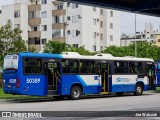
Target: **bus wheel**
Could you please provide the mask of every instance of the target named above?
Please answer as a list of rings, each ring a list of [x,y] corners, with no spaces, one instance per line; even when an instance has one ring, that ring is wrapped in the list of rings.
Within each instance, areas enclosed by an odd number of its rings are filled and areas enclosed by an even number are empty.
[[[125,93],[123,92],[117,92],[115,93],[119,96],[121,96]]]
[[[142,95],[143,91],[143,86],[141,84],[137,84],[136,87],[134,94],[134,95],[139,96],[137,95]]]
[[[82,91],[80,87],[78,86],[73,86],[71,89],[71,94],[70,95],[71,99],[76,100],[77,100],[81,97]]]

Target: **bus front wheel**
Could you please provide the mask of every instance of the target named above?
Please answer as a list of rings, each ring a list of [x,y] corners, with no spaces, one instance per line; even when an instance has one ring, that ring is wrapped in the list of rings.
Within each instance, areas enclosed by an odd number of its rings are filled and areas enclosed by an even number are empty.
[[[137,95],[142,95],[143,91],[143,86],[141,84],[137,84],[136,87],[134,94],[134,95],[139,96]]]
[[[73,86],[71,89],[71,95],[70,93],[71,99],[76,100],[77,100],[81,97],[82,91],[80,87],[78,86]]]

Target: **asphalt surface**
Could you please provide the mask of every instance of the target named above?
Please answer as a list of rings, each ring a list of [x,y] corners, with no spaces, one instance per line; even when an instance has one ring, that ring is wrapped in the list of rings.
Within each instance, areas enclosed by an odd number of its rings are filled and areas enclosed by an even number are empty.
[[[123,116],[123,120],[156,120],[160,119],[160,118],[156,117],[133,117],[133,115],[131,115],[132,117],[125,117],[130,114],[135,114],[135,112],[144,111],[152,111],[154,114],[156,111],[160,111],[160,93],[146,92],[141,96],[126,95],[122,96],[99,96],[85,97],[79,100],[57,100],[53,99],[45,100],[23,100],[1,101],[0,104],[0,111],[18,111],[22,112],[27,111],[40,111],[38,112],[45,111],[62,111],[63,114],[55,113],[54,114],[61,117],[54,117],[55,120],[60,120],[63,118],[62,117],[66,119],[78,119],[76,120],[82,119],[87,120],[94,119],[98,119],[102,120],[107,118],[105,117],[108,116],[107,119],[112,120],[112,119],[116,120],[120,120]],[[123,111],[119,113],[121,114],[116,114],[119,116],[113,118],[115,112],[110,113],[106,113],[103,111]],[[45,119],[49,120],[54,118],[49,118],[46,117],[41,119]],[[63,111],[72,111],[68,113]],[[133,113],[129,111],[134,111]],[[37,120],[39,119],[38,117]]]

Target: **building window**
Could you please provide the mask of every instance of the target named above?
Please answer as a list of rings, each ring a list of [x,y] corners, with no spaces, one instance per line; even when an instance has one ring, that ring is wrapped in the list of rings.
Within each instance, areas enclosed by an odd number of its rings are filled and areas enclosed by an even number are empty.
[[[54,16],[53,19],[53,23],[64,23],[65,21],[65,20],[64,16]]]
[[[103,27],[103,21],[101,21],[100,26],[102,29]]]
[[[160,39],[158,39],[158,42],[160,42]]]
[[[38,10],[36,11],[29,11],[28,17],[32,19],[35,18],[40,18],[40,11]]]
[[[72,3],[72,7],[73,9],[78,8],[78,4],[76,4]]]
[[[47,18],[47,11],[45,11],[41,13],[41,17],[43,18]]]
[[[103,15],[103,9],[100,9],[100,14]]]
[[[72,23],[77,23],[78,21],[78,15],[74,15],[76,16],[72,16]]]
[[[58,6],[57,4],[57,10],[63,9],[63,4],[59,4]]]
[[[14,11],[14,16],[15,18],[20,17],[20,11],[18,10],[16,11]]]
[[[42,31],[47,31],[47,25],[42,25]]]
[[[100,47],[102,52],[103,49],[103,46]]]
[[[95,40],[97,35],[96,32],[93,32],[93,37]]]
[[[78,44],[73,44],[73,47],[78,48]]]
[[[103,38],[103,34],[100,34],[100,40],[104,39]]]
[[[96,11],[96,7],[93,7],[93,11]]]
[[[36,4],[37,5],[38,4],[38,0],[31,0],[31,4]]]
[[[42,4],[47,4],[47,0],[42,0],[41,3]]]
[[[36,37],[35,40],[35,44],[40,45],[40,38]]]
[[[96,45],[93,45],[93,51],[96,51]]]
[[[27,44],[34,44],[39,45],[40,43],[40,38],[36,37],[34,38],[29,38],[29,43]]]
[[[20,29],[20,24],[16,24],[15,23],[14,28],[16,28]]]
[[[54,29],[52,32],[52,37],[64,37],[65,35],[65,30],[63,29]]]
[[[110,16],[113,17],[113,11],[110,11]]]
[[[97,19],[93,18],[93,25],[96,25],[96,20]]]
[[[75,37],[79,35],[80,33],[80,31],[76,30],[72,30],[72,37]]]
[[[113,35],[110,35],[110,41],[113,41]]]
[[[42,44],[45,44],[47,41],[47,39],[45,38],[43,39],[42,40]]]
[[[113,23],[110,23],[110,29],[113,29]]]
[[[31,26],[31,31],[40,31],[40,26]]]

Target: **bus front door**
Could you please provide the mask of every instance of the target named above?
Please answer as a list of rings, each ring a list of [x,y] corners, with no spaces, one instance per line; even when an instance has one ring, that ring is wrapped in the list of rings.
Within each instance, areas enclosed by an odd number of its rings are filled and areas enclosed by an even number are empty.
[[[98,68],[99,76],[101,76],[101,83],[102,89],[100,94],[108,94],[110,92],[111,80],[110,81],[111,75],[110,68],[110,64],[106,63],[100,63],[99,65],[98,63]]]
[[[49,63],[45,63],[45,66],[46,70],[45,68],[46,73],[46,77],[48,85],[47,84],[48,88],[48,95],[58,95],[58,86],[60,82],[61,84],[61,76],[60,72],[61,74],[60,69],[60,63],[56,62],[47,62]]]

